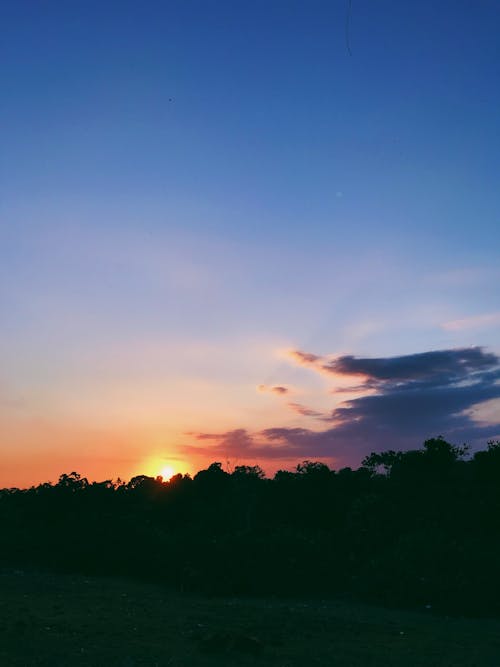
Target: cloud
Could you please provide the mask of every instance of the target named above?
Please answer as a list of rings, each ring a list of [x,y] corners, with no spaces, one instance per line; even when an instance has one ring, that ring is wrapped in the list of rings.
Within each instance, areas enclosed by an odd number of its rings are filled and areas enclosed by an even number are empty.
[[[444,330],[451,331],[460,331],[465,329],[484,328],[500,326],[500,312],[495,312],[444,322],[441,326]]]
[[[289,402],[288,405],[293,411],[301,415],[311,417],[324,419],[325,417],[324,413],[317,411],[313,409],[298,403],[293,402]]]
[[[343,465],[358,465],[363,457],[372,451],[391,449],[406,449],[420,446],[426,438],[441,435],[456,443],[483,444],[487,439],[500,437],[500,409],[495,411],[495,406],[500,406],[500,357],[479,347],[432,351],[386,358],[368,358],[345,355],[327,361],[322,357],[307,354],[314,364],[321,360],[320,372],[330,372],[351,379],[364,393],[344,401],[327,415],[297,403],[289,403],[290,408],[303,416],[329,421],[329,427],[322,430],[303,428],[273,427],[254,433],[241,429],[219,434],[197,434],[197,440],[214,442],[209,449],[210,454],[263,461],[267,460],[319,458]],[[484,416],[480,406],[488,404],[488,420],[477,419],[476,415]],[[191,452],[208,454],[207,449],[201,446],[189,446]]]
[[[342,447],[358,444],[364,448],[368,445],[373,449],[415,446],[425,438],[441,433],[455,441],[477,442],[482,439],[496,436],[500,431],[500,411],[496,424],[480,425],[474,419],[473,407],[492,400],[500,399],[500,358],[477,347],[436,351],[388,358],[358,358],[351,356],[340,357],[330,364],[334,373],[342,373],[355,378],[363,376],[372,393],[347,400],[331,412],[330,418],[333,425],[331,432]]]
[[[269,392],[274,393],[278,395],[284,395],[288,393],[289,393],[289,388],[280,385],[274,386],[270,386],[263,384],[262,384],[258,386],[258,390],[261,392]]]
[[[335,426],[335,432],[338,437],[344,439],[373,441],[377,449],[390,441],[391,446],[398,446],[398,442],[420,439],[441,433],[457,440],[476,440],[482,436],[491,436],[499,432],[500,416],[496,425],[481,427],[474,421],[472,407],[500,397],[500,360],[495,354],[486,352],[479,347],[435,351],[387,358],[358,358],[351,356],[339,357],[328,365],[335,372],[355,378],[364,377],[364,387],[371,389],[371,393],[345,401],[331,413],[330,419]]]
[[[361,358],[348,355],[339,357],[323,365],[324,370],[336,374],[366,378],[368,384],[398,383],[412,382],[425,380],[435,382],[454,382],[460,378],[469,377],[475,373],[498,365],[499,360],[494,354],[485,352],[479,347],[434,351],[387,358]]]
[[[251,433],[245,429],[235,429],[226,432],[217,434],[211,433],[199,433],[194,436],[198,441],[213,441],[213,444],[208,447],[201,445],[185,445],[180,449],[187,454],[209,456],[213,459],[218,458],[235,460],[242,459],[263,461],[296,458],[301,459],[301,441],[293,442],[292,437],[294,432],[302,431],[302,429],[290,429],[290,439],[280,438],[274,434],[272,429],[255,433]]]
[[[318,355],[306,352],[299,350],[290,350],[289,356],[302,365],[313,365],[322,359],[322,357]]]

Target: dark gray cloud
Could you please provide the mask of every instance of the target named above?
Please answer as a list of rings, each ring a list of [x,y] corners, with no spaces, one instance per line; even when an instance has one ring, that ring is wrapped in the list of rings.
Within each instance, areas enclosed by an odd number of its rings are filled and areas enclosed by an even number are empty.
[[[414,432],[420,423],[433,430],[439,427],[454,431],[467,426],[470,419],[466,412],[473,406],[500,396],[500,359],[494,354],[485,352],[481,347],[438,351],[388,358],[365,359],[348,356],[338,358],[329,364],[333,372],[354,376],[364,375],[367,379],[365,383],[374,393],[345,401],[341,406],[333,411],[330,418],[339,428],[350,428],[352,423],[359,424],[403,426]]]
[[[388,358],[364,358],[344,356],[328,361],[316,355],[304,353],[316,367],[321,359],[320,369],[353,378],[361,388],[371,392],[345,401],[326,416],[319,412],[296,403],[289,403],[290,407],[304,416],[322,419],[329,422],[328,428],[319,431],[305,428],[274,427],[253,434],[241,429],[221,434],[197,434],[197,440],[213,440],[213,452],[241,458],[261,460],[321,458],[338,465],[359,465],[363,456],[375,450],[418,448],[426,438],[442,435],[455,443],[467,442],[472,445],[484,445],[486,440],[500,437],[500,410],[495,424],[480,424],[472,418],[474,407],[500,397],[500,357],[476,347],[436,351]],[[194,447],[199,452],[208,453],[205,447]],[[363,385],[359,385],[360,376],[364,378]]]
[[[500,398],[500,360],[495,354],[486,352],[480,347],[436,351],[388,358],[367,359],[350,356],[339,357],[329,364],[332,372],[357,377],[361,375],[367,378],[365,384],[373,393],[345,401],[341,406],[332,411],[330,418],[334,426],[333,430],[342,443],[373,443],[373,449],[402,446],[414,446],[427,437],[442,434],[455,441],[468,441],[472,443],[485,438],[498,436],[499,431],[500,413],[497,424],[481,426],[473,420],[470,411],[475,406],[489,400]]]
[[[496,367],[499,361],[495,354],[485,352],[481,347],[455,349],[434,351],[387,358],[361,358],[348,355],[339,357],[321,366],[328,372],[354,376],[363,376],[373,382],[387,381],[394,382],[411,382],[420,380],[445,381],[454,381]]]

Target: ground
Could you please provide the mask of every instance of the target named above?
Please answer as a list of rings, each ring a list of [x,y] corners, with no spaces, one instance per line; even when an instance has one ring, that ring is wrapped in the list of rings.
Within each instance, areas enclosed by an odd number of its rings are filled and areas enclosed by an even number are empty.
[[[161,586],[124,580],[66,575],[36,574],[12,570],[0,572],[0,663],[3,667],[32,666],[186,667],[264,665],[286,667],[323,665],[341,667],[404,665],[408,667],[426,666],[500,667],[500,619],[474,619],[450,618],[434,615],[432,610],[410,611],[391,610],[339,600],[290,600],[234,598],[208,598],[172,592]]]

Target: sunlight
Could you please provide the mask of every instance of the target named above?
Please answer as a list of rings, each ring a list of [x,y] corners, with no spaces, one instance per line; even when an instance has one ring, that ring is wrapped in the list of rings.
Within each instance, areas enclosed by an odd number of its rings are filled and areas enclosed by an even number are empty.
[[[159,473],[162,477],[164,481],[168,481],[170,478],[174,476],[175,472],[175,470],[170,466],[164,466],[160,471],[160,473]]]
[[[157,453],[150,455],[138,463],[134,468],[134,474],[139,475],[143,474],[147,476],[155,478],[161,476],[164,482],[168,481],[174,476],[178,474],[184,474],[189,473],[192,469],[192,463],[185,459],[174,456],[173,457],[162,455]]]

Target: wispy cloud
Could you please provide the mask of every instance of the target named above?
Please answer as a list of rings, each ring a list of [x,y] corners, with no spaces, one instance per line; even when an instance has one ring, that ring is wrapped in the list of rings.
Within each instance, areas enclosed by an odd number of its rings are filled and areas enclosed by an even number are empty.
[[[444,322],[441,326],[442,328],[448,331],[459,331],[467,329],[487,328],[500,326],[500,312],[494,312]]]
[[[314,365],[318,362],[322,360],[322,356],[303,351],[299,350],[291,350],[288,355],[297,362],[302,365],[311,366],[309,365]]]
[[[273,393],[279,395],[284,395],[290,392],[289,388],[281,385],[272,386],[261,384],[257,387],[260,392],[266,392]]]
[[[303,416],[318,418],[323,419],[325,418],[325,414],[322,412],[313,409],[296,402],[289,402],[288,405],[293,411]]]
[[[293,434],[303,431],[300,429],[289,429],[289,438],[282,439],[276,435],[272,429],[252,433],[244,429],[236,429],[221,433],[198,433],[193,437],[202,443],[212,442],[209,446],[192,444],[183,446],[182,451],[188,456],[193,455],[197,456],[201,455],[214,457],[219,459],[272,461],[301,457],[301,447],[299,442],[292,442]]]

